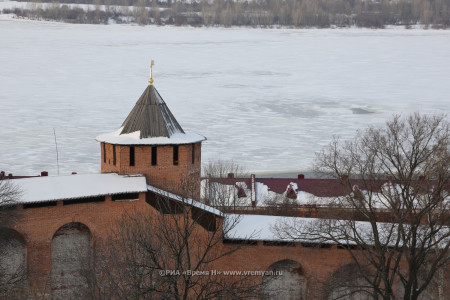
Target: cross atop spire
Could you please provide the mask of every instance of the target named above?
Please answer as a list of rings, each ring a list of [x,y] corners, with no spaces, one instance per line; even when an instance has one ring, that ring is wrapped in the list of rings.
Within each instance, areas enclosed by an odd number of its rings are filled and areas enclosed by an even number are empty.
[[[152,85],[153,84],[152,69],[152,68],[154,64],[154,60],[151,60],[150,71],[149,85]]]

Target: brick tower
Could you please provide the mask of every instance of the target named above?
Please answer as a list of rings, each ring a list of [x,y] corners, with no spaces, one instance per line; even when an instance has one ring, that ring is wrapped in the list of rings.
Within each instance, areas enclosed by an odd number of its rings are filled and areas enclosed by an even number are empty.
[[[206,138],[198,134],[185,132],[179,124],[156,89],[153,85],[153,79],[151,74],[149,84],[127,117],[118,131],[101,135],[96,138],[101,144],[101,173],[115,172],[119,174],[144,174],[148,184],[172,193],[179,194],[199,199],[199,187],[201,163],[201,144]],[[194,193],[192,191],[195,184]]]

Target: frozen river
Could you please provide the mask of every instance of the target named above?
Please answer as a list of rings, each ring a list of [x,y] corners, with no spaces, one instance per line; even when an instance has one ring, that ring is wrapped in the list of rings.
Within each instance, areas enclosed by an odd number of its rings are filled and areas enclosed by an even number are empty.
[[[37,174],[44,169],[56,175],[56,159],[53,127],[56,131],[61,174],[99,172],[100,148],[94,138],[99,134],[112,131],[119,127],[147,85],[150,59],[155,59],[154,75],[156,87],[183,128],[206,136],[208,140],[203,145],[203,160],[232,159],[247,167],[249,171],[309,170],[314,157],[314,153],[328,143],[335,133],[349,139],[357,129],[382,123],[395,113],[447,113],[450,109],[450,31],[390,29],[382,30],[356,29],[326,29],[322,30],[190,28],[119,25],[82,25],[16,20],[0,15],[0,169],[17,174]]]

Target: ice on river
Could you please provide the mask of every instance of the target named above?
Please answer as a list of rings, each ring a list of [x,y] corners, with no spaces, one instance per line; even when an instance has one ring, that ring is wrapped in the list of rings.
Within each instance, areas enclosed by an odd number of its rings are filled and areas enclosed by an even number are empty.
[[[308,170],[314,158],[314,153],[328,143],[334,134],[350,139],[357,129],[382,123],[396,113],[408,114],[417,111],[424,113],[447,113],[450,107],[450,31],[391,29],[380,30],[360,29],[243,29],[168,27],[121,25],[76,25],[60,23],[18,20],[0,14],[0,146],[0,169],[17,174],[37,174],[44,169],[56,175],[56,159],[53,127],[57,132],[60,174],[100,172],[100,145],[94,140],[97,135],[117,130],[147,85],[150,60],[155,59],[154,84],[183,128],[205,136],[209,139],[203,143],[203,161],[218,159],[232,159],[244,165],[251,171]]]

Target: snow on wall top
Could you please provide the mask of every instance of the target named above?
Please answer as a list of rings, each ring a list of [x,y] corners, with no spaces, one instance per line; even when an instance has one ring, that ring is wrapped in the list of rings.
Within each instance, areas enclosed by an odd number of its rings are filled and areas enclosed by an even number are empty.
[[[298,228],[307,229],[311,226],[326,219],[281,216],[263,215],[248,215],[226,214],[226,218],[236,219],[238,220],[237,225],[226,234],[226,239],[245,239],[258,241],[264,241],[307,242],[312,242],[310,235],[297,233],[295,239],[282,233],[276,231],[276,225],[285,224]],[[364,232],[370,232],[370,226],[369,222],[360,221],[356,221],[358,228]],[[323,240],[322,243],[332,243],[330,240]],[[384,223],[380,223],[381,226]]]
[[[22,192],[20,203],[28,203],[81,198],[115,194],[143,192],[147,190],[145,177],[140,175],[120,175],[113,173],[108,174],[98,174],[78,175],[38,177],[10,180],[10,182],[17,186]]]
[[[226,214],[226,218],[237,219],[236,226],[229,231],[226,235],[226,239],[245,239],[254,240],[277,241],[292,241],[289,239],[282,239],[275,234],[271,229],[278,223],[286,219],[303,219],[307,222],[313,221],[313,218],[305,218],[285,217],[281,216],[259,215],[248,215]]]
[[[241,239],[258,241],[288,241],[299,242],[333,244],[334,242],[327,238],[323,238],[328,233],[322,233],[323,237],[319,237],[310,228],[315,228],[323,222],[329,223],[327,228],[347,228],[347,232],[351,234],[352,230],[348,223],[353,221],[344,220],[292,217],[261,215],[248,215],[226,214],[224,218],[230,218],[233,220],[238,220],[235,227],[226,232],[226,239]],[[396,232],[398,232],[397,224],[378,222],[377,227],[380,241],[389,245],[394,245],[396,242]],[[358,238],[363,240],[368,244],[374,244],[373,230],[371,224],[365,221],[354,221],[354,225],[358,234]],[[450,226],[444,226],[436,235],[438,242],[438,247],[444,248],[450,240],[447,236],[450,230]],[[339,230],[329,232],[341,243],[352,245],[356,244],[354,240],[346,238]],[[277,226],[285,226],[297,229],[291,233],[295,236],[295,240],[292,236],[282,232],[277,232]],[[430,228],[426,226],[419,227],[419,235],[424,235],[429,234]]]
[[[203,210],[214,214],[221,217],[224,216],[222,212],[214,208],[203,203],[197,201],[190,198],[185,198],[166,191],[160,189],[150,185],[147,185],[148,192],[149,191],[150,191],[173,200],[181,202],[194,207],[199,208]]]

